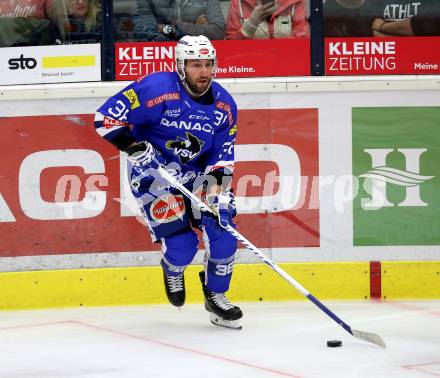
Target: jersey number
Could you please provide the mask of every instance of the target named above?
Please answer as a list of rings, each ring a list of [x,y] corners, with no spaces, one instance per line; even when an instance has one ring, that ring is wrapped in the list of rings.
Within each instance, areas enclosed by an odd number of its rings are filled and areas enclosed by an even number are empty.
[[[225,276],[229,274],[232,274],[234,262],[232,262],[228,264],[220,264],[216,265],[216,267],[215,274],[219,276]]]
[[[115,108],[109,108],[108,110],[109,114],[113,116],[116,119],[123,121],[127,120],[127,114],[129,111],[124,102],[120,100],[119,99],[114,107]]]
[[[222,112],[216,110],[214,111],[215,117],[215,118],[214,122],[213,122],[215,126],[219,126],[224,123],[227,117],[227,115],[222,113]]]

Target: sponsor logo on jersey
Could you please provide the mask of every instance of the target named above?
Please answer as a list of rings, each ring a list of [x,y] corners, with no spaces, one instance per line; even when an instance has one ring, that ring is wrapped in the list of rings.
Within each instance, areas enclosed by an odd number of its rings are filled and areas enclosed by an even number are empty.
[[[163,114],[166,116],[173,118],[176,118],[180,116],[181,112],[180,106],[179,108],[173,109],[166,109]]]
[[[205,115],[191,114],[188,118],[192,120],[207,121],[211,120],[209,119],[211,118]]]
[[[229,134],[230,136],[234,136],[232,135],[236,134],[237,129],[237,125],[235,125],[230,129]]]
[[[187,122],[183,120],[177,121],[171,121],[166,118],[162,118],[160,122],[161,125],[167,127],[173,127],[177,129],[182,129],[190,131],[202,131],[211,134],[215,133],[214,132],[214,130],[212,126],[208,123],[195,122],[189,121]]]
[[[173,150],[174,154],[179,157],[181,163],[185,164],[189,161],[194,159],[200,154],[202,147],[205,142],[200,140],[189,132],[186,132],[187,139],[179,137],[175,140],[168,140],[165,145],[168,149]]]
[[[146,106],[149,108],[153,107],[165,101],[178,100],[180,99],[180,94],[177,92],[173,92],[175,93],[167,93],[159,96],[153,99],[147,101]]]
[[[150,213],[151,219],[155,222],[163,224],[171,222],[177,219],[181,219],[185,213],[186,209],[184,201],[183,195],[176,195],[168,194],[155,199],[152,203],[150,207]]]
[[[130,101],[130,109],[133,110],[139,107],[140,105],[137,94],[136,93],[133,89],[130,89],[121,93]]]
[[[106,128],[110,128],[114,126],[128,126],[128,123],[105,116],[103,120],[103,126]]]
[[[216,107],[226,112],[227,114],[230,127],[233,125],[233,117],[230,105],[227,104],[221,101],[217,101],[216,103]]]

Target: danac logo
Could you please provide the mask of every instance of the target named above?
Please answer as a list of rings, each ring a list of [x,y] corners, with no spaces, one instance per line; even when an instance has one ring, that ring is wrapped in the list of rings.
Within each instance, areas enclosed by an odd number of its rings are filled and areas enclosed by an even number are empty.
[[[364,149],[364,151],[371,156],[372,164],[373,168],[358,177],[365,178],[364,187],[371,196],[371,198],[363,198],[361,201],[361,207],[365,210],[376,210],[385,207],[392,207],[397,205],[399,207],[417,207],[428,206],[428,203],[422,200],[420,193],[420,186],[425,182],[433,178],[435,176],[426,176],[420,175],[420,156],[428,150],[425,148],[401,148],[396,150],[403,155],[405,159],[406,170],[401,170],[385,166],[387,157],[395,149]],[[386,190],[387,184],[392,184],[401,186],[405,188],[405,196],[404,200],[396,204],[393,203],[388,199]]]
[[[8,60],[10,70],[25,69],[34,69],[37,65],[37,60],[33,58],[25,58],[23,54],[21,54],[19,58],[12,58]]]
[[[173,150],[175,155],[179,156],[180,162],[184,164],[193,159],[199,154],[204,144],[204,142],[200,140],[189,132],[186,132],[187,139],[179,137],[175,140],[170,140],[166,142],[166,148]]]

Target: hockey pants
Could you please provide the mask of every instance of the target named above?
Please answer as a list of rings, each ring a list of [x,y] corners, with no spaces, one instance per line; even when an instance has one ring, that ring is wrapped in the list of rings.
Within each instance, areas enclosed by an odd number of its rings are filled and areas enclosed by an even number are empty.
[[[140,169],[134,168],[130,173],[132,191],[137,200],[142,213],[145,219],[153,241],[162,243],[162,249],[164,256],[161,263],[167,274],[175,275],[181,273],[193,260],[197,251],[199,240],[192,227],[202,229],[206,253],[205,254],[206,285],[210,291],[221,293],[228,291],[232,274],[237,244],[236,239],[219,225],[217,219],[212,215],[202,214],[201,218],[194,215],[190,201],[179,192],[170,187],[160,190],[152,188],[153,180],[142,175]]]

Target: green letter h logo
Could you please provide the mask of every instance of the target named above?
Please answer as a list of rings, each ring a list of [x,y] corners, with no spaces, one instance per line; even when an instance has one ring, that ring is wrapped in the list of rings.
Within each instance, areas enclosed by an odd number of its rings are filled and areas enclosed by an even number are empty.
[[[405,199],[396,205],[400,207],[409,206],[427,206],[429,205],[420,198],[420,185],[435,176],[423,176],[419,174],[420,170],[420,156],[428,149],[424,148],[402,148],[396,150],[405,156],[405,160],[406,170],[404,171],[386,166],[386,159],[389,153],[393,152],[393,149],[364,149],[364,151],[370,155],[372,160],[372,169],[359,176],[365,178],[364,185],[365,190],[371,195],[371,198],[361,198],[361,205],[364,210],[376,210],[385,207],[389,207],[396,206],[387,198],[386,187],[387,183],[389,183],[405,187]]]

